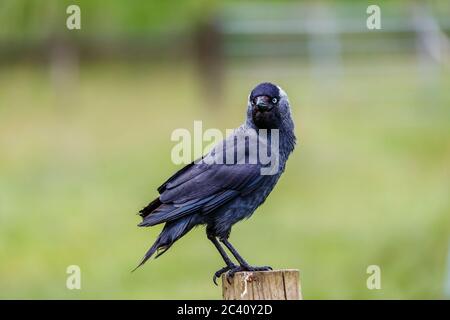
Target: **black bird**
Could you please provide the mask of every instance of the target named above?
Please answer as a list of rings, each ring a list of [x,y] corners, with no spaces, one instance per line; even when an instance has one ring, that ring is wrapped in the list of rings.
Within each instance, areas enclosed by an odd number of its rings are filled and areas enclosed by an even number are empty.
[[[215,284],[217,278],[226,271],[228,277],[239,271],[260,271],[271,270],[269,266],[257,267],[249,265],[235,249],[228,240],[233,225],[240,220],[250,217],[253,213],[265,200],[274,187],[285,168],[285,164],[295,145],[294,125],[287,95],[280,87],[270,83],[261,83],[254,88],[249,95],[246,121],[223,141],[215,146],[207,155],[181,169],[158,188],[159,196],[139,212],[143,220],[138,226],[147,227],[165,223],[164,228],[137,268],[142,265],[157,251],[156,258],[165,252],[179,239],[197,225],[205,225],[207,237],[215,246],[224,260],[226,266],[215,273],[213,279]],[[238,265],[234,264],[225,251],[221,243],[226,247],[237,260]],[[275,161],[268,162],[260,151],[266,148],[265,156]]]

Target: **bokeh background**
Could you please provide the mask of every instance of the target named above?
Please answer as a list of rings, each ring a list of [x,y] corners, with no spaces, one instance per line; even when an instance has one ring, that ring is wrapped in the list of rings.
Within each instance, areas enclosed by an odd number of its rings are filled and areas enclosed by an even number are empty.
[[[178,168],[170,161],[171,132],[178,127],[192,130],[194,120],[202,120],[204,128],[236,128],[244,119],[248,93],[257,82],[272,81],[282,86],[290,96],[299,144],[288,164],[286,173],[268,200],[251,219],[235,226],[230,239],[252,264],[267,264],[277,268],[300,268],[305,299],[364,299],[449,298],[450,172],[450,3],[446,1],[309,1],[122,1],[0,0],[0,298],[47,299],[111,298],[164,299],[221,299],[221,290],[212,284],[212,273],[223,265],[220,257],[200,228],[188,234],[160,259],[153,260],[134,273],[130,273],[161,230],[136,228],[139,218],[134,214],[157,195],[156,188]],[[66,267],[75,264],[81,267],[82,290],[66,289]],[[66,29],[66,7],[77,3],[81,9],[81,30]],[[380,5],[382,30],[367,30],[367,8],[371,3]],[[367,290],[368,265],[380,265],[382,290]]]

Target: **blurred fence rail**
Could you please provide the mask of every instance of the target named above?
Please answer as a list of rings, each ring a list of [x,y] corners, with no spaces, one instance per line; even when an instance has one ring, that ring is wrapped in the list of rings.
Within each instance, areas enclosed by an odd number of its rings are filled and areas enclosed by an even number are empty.
[[[207,9],[188,6],[176,5],[186,9],[183,13],[176,13],[172,5],[160,5],[137,2],[126,6],[117,4],[108,6],[96,1],[80,1],[82,20],[82,30],[72,32],[65,28],[66,11],[63,2],[44,3],[18,0],[0,4],[0,15],[3,25],[0,31],[0,56],[7,54],[11,57],[19,57],[29,51],[41,53],[60,41],[71,42],[72,47],[78,47],[79,54],[86,57],[110,55],[119,57],[134,56],[151,58],[156,55],[183,55],[195,54],[203,43],[196,41],[199,36],[211,33],[219,40],[209,37],[209,51],[223,50],[225,55],[230,57],[253,56],[285,56],[308,57],[325,55],[330,58],[344,54],[388,53],[397,52],[415,53],[421,50],[437,60],[448,59],[450,24],[450,1],[437,1],[432,3],[418,2],[383,2],[379,4],[381,11],[381,30],[369,30],[366,26],[367,4],[348,2],[293,3],[289,2],[235,2],[217,5]]]
[[[381,5],[381,30],[369,30],[366,25],[367,14],[365,5],[330,5],[325,3],[311,4],[247,4],[228,6],[222,12],[222,31],[225,36],[226,53],[231,56],[255,56],[274,55],[309,56],[313,59],[317,56],[338,61],[341,54],[375,53],[424,53],[441,62],[448,58],[450,45],[447,35],[450,31],[450,21],[448,17],[450,6],[445,10],[436,12],[425,3],[410,3],[406,6],[397,6]]]
[[[36,1],[32,7],[21,1],[16,2],[9,1],[7,5],[0,5],[0,18],[5,23],[0,31],[0,64],[7,64],[16,61],[48,62],[57,84],[68,74],[75,73],[80,61],[86,60],[157,61],[161,59],[188,59],[194,62],[205,96],[214,103],[221,94],[226,65],[228,59],[249,58],[253,59],[269,57],[275,66],[285,58],[293,58],[306,61],[313,77],[324,79],[324,75],[341,75],[345,59],[359,56],[365,59],[378,55],[408,55],[416,60],[420,76],[424,75],[433,81],[438,78],[441,67],[450,65],[450,1],[439,1],[431,3],[419,2],[383,2],[379,4],[381,11],[381,30],[368,30],[366,22],[368,17],[367,4],[350,2],[290,3],[235,2],[224,4],[218,4],[208,9],[185,5],[185,10],[174,11],[172,5],[160,7],[154,3],[135,2],[125,11],[118,2],[113,6],[103,8],[100,2],[80,2],[82,19],[82,29],[74,32],[65,28],[66,11],[63,4],[40,7]],[[370,72],[379,72],[375,67]]]

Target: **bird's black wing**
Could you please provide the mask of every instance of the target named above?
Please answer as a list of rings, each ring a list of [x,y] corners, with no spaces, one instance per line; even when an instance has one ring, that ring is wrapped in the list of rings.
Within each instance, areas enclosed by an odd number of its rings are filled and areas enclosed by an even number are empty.
[[[239,195],[246,194],[257,188],[267,176],[260,175],[260,166],[255,164],[235,164],[233,165],[217,164],[194,163],[187,166],[178,172],[167,181],[159,188],[160,196],[140,212],[143,220],[140,226],[150,226],[175,220],[193,213],[198,213],[207,214]]]

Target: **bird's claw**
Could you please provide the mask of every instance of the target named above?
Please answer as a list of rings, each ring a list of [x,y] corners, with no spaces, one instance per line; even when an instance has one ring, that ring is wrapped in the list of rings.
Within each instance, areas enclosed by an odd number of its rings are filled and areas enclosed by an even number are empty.
[[[268,266],[263,266],[237,265],[232,265],[230,266],[226,266],[216,271],[213,277],[213,281],[216,286],[218,285],[217,283],[217,279],[221,277],[222,274],[226,273],[226,278],[228,283],[231,284],[231,280],[237,272],[250,271],[248,272],[259,271],[268,271],[273,270],[272,267]]]
[[[245,267],[241,266],[234,266],[236,267],[231,269],[227,272],[226,277],[227,281],[230,285],[231,283],[231,279],[234,277],[235,273],[243,271],[247,271]]]
[[[238,266],[235,265],[230,265],[232,266],[226,266],[222,268],[215,272],[214,276],[213,277],[213,281],[216,286],[218,285],[217,283],[217,279],[221,277],[221,275],[234,268]]]
[[[256,271],[268,271],[273,270],[272,267],[268,266],[254,266],[246,265],[242,265],[240,266],[236,266],[236,267],[229,270],[226,275],[228,283],[231,284],[231,279],[234,277],[235,273],[245,271],[251,272]]]

